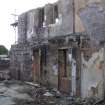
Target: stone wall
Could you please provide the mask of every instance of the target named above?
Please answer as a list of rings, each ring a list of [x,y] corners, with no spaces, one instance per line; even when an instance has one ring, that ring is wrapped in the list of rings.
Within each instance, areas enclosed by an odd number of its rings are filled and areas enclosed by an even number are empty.
[[[82,97],[95,96],[102,97],[103,87],[103,69],[104,57],[103,52],[104,54],[104,49],[100,45],[104,40],[104,31],[105,24],[104,19],[105,21],[105,15],[104,17],[105,10],[103,6],[104,4],[104,0],[59,0],[59,1],[53,4],[48,4],[44,7],[31,10],[24,13],[19,16],[18,29],[18,44],[11,47],[11,56],[10,54],[11,62],[11,75],[16,79],[26,80],[28,81],[32,79],[32,53],[37,49],[41,50],[42,46],[47,45],[48,47],[48,51],[47,60],[48,58],[47,67],[47,73],[46,78],[49,83],[54,87],[58,88],[58,67],[57,69],[58,63],[58,49],[63,47],[67,49],[71,47],[75,47],[79,49],[80,50],[78,56],[79,60],[76,61],[80,62],[77,64],[77,75],[76,79],[77,83],[76,82],[78,90],[79,88]],[[40,53],[39,56],[38,60],[40,60]],[[62,40],[58,40],[60,39],[62,35]],[[97,41],[98,43],[98,50],[97,47]],[[72,41],[73,43],[75,45],[72,45]],[[53,39],[54,37],[54,41],[53,43]],[[84,43],[83,39],[85,39]],[[60,43],[59,45],[57,44]],[[80,78],[81,75],[81,80]]]
[[[46,38],[44,39],[51,38],[52,38],[56,36],[60,36],[69,34],[73,33],[74,30],[76,33],[87,32],[90,37],[91,35],[92,40],[96,40],[98,39],[99,41],[103,40],[104,34],[104,28],[105,26],[103,21],[105,20],[104,12],[105,12],[104,6],[104,1],[102,0],[93,0],[95,1],[89,0],[65,0],[60,0],[54,4],[48,4],[41,8],[34,9],[26,12],[19,16],[18,30],[18,42],[24,42],[25,40],[29,41],[32,37],[33,40],[33,36],[36,39],[38,39],[40,35],[41,37],[39,38]],[[74,1],[74,5],[73,3]],[[100,37],[99,35],[100,33]]]
[[[26,37],[27,24],[27,15],[28,14],[24,13],[23,14],[19,16],[18,21],[18,42],[21,43],[25,43],[26,41],[27,35]]]
[[[48,52],[48,56],[47,59],[48,57],[47,67],[48,71],[47,78],[49,78],[48,81],[51,86],[54,87],[58,88],[58,50],[56,42],[55,44],[51,42],[49,46]]]
[[[14,45],[11,47],[10,58],[10,69],[12,78],[20,80],[27,80],[28,81],[32,80],[32,71],[31,73],[32,66],[31,68],[32,64],[31,66],[32,62],[31,57],[31,51],[28,47],[30,46],[24,44],[24,46],[20,44],[18,45]]]

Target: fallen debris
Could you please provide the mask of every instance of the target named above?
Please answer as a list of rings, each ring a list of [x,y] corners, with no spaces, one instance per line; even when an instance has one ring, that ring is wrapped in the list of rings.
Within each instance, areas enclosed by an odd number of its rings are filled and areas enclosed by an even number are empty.
[[[31,85],[36,87],[40,87],[40,85],[35,83],[29,82],[25,82],[26,84]]]
[[[105,100],[103,99],[101,99],[97,101],[92,105],[98,105],[104,103]]]
[[[47,92],[43,95],[49,97],[54,95],[49,92]]]
[[[71,96],[67,96],[67,95],[65,96],[60,93],[57,89],[49,89],[41,85],[32,85],[35,83],[30,83],[30,82],[28,83],[17,81],[12,80],[8,81],[9,80],[0,82],[0,105],[105,105],[105,101],[103,99],[99,99],[96,97],[87,98],[83,99]]]

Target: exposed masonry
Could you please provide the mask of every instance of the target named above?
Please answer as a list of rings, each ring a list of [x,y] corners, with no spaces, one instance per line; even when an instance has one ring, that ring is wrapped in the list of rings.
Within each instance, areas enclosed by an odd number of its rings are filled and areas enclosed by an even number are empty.
[[[41,8],[34,9],[24,13],[19,16],[18,23],[18,44],[11,47],[11,55],[10,53],[11,61],[11,74],[13,78],[28,81],[36,81],[52,87],[58,88],[62,92],[64,92],[70,95],[85,97],[95,96],[100,98],[104,96],[105,87],[104,79],[105,81],[104,59],[105,49],[104,44],[104,40],[105,14],[104,4],[103,0],[66,0],[60,0],[53,4],[48,4]]]

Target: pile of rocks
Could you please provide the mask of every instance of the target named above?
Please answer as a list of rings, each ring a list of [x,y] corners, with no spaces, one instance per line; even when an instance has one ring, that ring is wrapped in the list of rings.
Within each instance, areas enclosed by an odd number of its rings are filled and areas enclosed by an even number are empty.
[[[105,103],[102,98],[100,101],[100,99],[96,97],[92,97],[83,99],[75,97],[65,96],[60,93],[57,89],[49,89],[43,86],[38,85],[40,84],[35,84],[27,83],[29,84],[33,86],[34,86],[34,88],[31,92],[31,96],[33,96],[34,100],[34,104],[37,105],[105,105]]]

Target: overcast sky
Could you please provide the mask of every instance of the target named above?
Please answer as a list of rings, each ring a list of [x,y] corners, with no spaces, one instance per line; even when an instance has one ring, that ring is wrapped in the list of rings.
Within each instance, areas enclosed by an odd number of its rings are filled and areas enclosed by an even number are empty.
[[[12,43],[13,45],[15,41],[15,37],[14,30],[10,25],[14,20],[14,18],[11,14],[15,13],[15,9],[16,9],[16,13],[18,14],[22,14],[21,13],[26,11],[30,9],[36,8],[42,6],[46,5],[45,4],[50,2],[51,3],[58,1],[56,0],[1,0],[0,3],[0,44],[5,45],[9,50]]]

